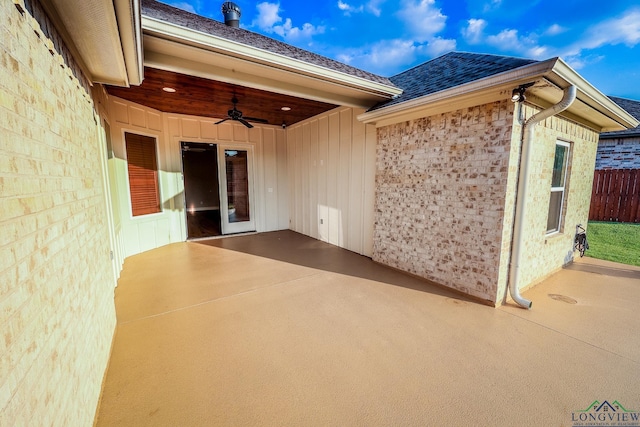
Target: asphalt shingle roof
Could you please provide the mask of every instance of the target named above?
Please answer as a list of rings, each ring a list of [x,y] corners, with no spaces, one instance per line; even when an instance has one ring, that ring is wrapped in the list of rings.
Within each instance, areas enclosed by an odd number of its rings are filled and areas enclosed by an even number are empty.
[[[377,75],[293,46],[259,34],[241,28],[231,27],[221,22],[182,10],[153,0],[142,0],[141,5],[142,15],[219,37],[278,54],[332,70],[368,80],[372,82],[393,86],[392,82],[388,78]]]
[[[534,60],[495,55],[460,52],[452,52],[436,58],[389,78],[393,83],[404,91],[400,96],[392,100],[383,102],[371,108],[370,111],[407,101],[497,74],[537,62]]]
[[[635,118],[640,121],[640,101],[636,101],[623,98],[615,97],[610,96],[609,98],[614,102],[625,110]],[[640,135],[640,125],[638,127],[621,131],[617,131],[607,132],[601,133],[600,139],[604,139],[621,137],[627,137]]]

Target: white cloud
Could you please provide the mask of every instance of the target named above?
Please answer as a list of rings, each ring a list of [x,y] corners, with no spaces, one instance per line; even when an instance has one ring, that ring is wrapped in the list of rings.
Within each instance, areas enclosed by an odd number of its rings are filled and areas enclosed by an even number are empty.
[[[396,72],[404,66],[410,65],[422,57],[433,57],[452,50],[456,49],[456,41],[435,36],[444,29],[447,18],[435,4],[435,0],[403,0],[400,10],[395,15],[401,20],[409,34],[406,38],[399,38],[382,40],[366,46],[342,51],[336,58],[341,61],[374,72],[388,75]],[[366,11],[371,11],[370,7],[378,7],[382,1],[369,1]],[[341,6],[346,10],[346,5]]]
[[[253,25],[257,26],[261,29],[265,31],[271,32],[273,26],[277,23],[282,21],[282,19],[279,15],[280,4],[263,2],[256,5],[258,12],[257,18],[253,21]]]
[[[277,25],[273,27],[273,32],[288,40],[295,40],[303,38],[310,38],[314,35],[324,33],[325,30],[324,26],[319,26],[317,27],[309,23],[303,24],[302,28],[297,27],[293,27],[291,19],[287,18],[283,25]]]
[[[483,10],[484,12],[488,12],[494,9],[496,9],[500,7],[502,3],[502,0],[492,0],[488,3],[485,3]]]
[[[435,0],[407,0],[403,2],[401,10],[396,14],[407,25],[416,41],[422,42],[426,41],[445,28],[447,16],[442,14],[441,9],[435,7]]]
[[[433,57],[439,56],[442,54],[455,50],[457,45],[456,40],[452,39],[445,39],[437,37],[428,42],[426,45],[423,45],[421,50],[425,52],[428,56]]]
[[[455,40],[441,38],[437,37],[426,43],[416,43],[411,40],[401,39],[383,40],[372,45],[358,49],[352,49],[346,52],[344,51],[337,56],[337,60],[384,75],[392,74],[406,66],[415,62],[419,57],[424,56],[434,57],[450,51],[455,50],[456,44]]]
[[[588,55],[576,54],[578,55],[564,56],[563,58],[570,66],[576,70],[586,67],[588,65],[594,64],[601,61],[606,58],[602,55]]]
[[[363,12],[364,8],[363,4],[357,7],[349,4],[340,0],[338,0],[338,8],[347,16],[348,16],[352,13],[356,13]]]
[[[589,51],[605,46],[610,45],[624,44],[630,47],[633,47],[640,43],[640,8],[631,8],[619,17],[606,20],[587,29],[583,37],[575,43],[560,51],[560,55],[575,69],[579,69],[591,64],[598,62],[604,59],[603,55],[596,53],[589,53]]]
[[[504,29],[499,33],[495,35],[490,35],[486,37],[486,42],[492,46],[501,48],[503,50],[517,50],[521,45],[520,37],[517,30],[513,29]]]
[[[380,5],[386,1],[384,0],[370,0],[366,5],[366,10],[368,11],[377,17],[381,16],[381,7]]]
[[[193,13],[197,13],[195,8],[193,5],[186,2],[171,2],[167,4],[169,4],[174,7]]]
[[[298,40],[304,38],[309,38],[314,35],[324,33],[326,27],[322,26],[315,26],[307,22],[300,27],[294,26],[290,18],[284,20],[280,15],[280,3],[274,3],[262,2],[257,5],[258,13],[257,17],[251,25],[255,26],[268,33],[275,33],[288,40]]]
[[[532,33],[528,35],[520,35],[516,29],[506,29],[497,34],[487,36],[485,40],[487,44],[491,45],[503,51],[508,51],[515,52],[526,57],[536,59],[541,59],[545,57],[549,49],[544,46],[537,45],[537,36]]]
[[[590,49],[596,48],[605,45],[614,45],[622,43],[628,46],[632,47],[640,42],[640,7],[627,10],[621,17],[606,20],[590,28],[587,32],[587,37],[579,43],[585,48]]]
[[[544,33],[544,35],[553,36],[563,33],[567,31],[567,29],[557,24],[552,24]]]
[[[395,39],[395,40],[384,41],[375,45],[369,55],[369,61],[378,66],[387,63],[406,63],[411,62],[414,56],[415,46],[412,41],[408,40]]]
[[[487,25],[486,21],[482,19],[470,19],[466,22],[468,23],[467,27],[462,30],[462,34],[466,41],[471,44],[477,44],[481,43],[484,37],[483,32]]]

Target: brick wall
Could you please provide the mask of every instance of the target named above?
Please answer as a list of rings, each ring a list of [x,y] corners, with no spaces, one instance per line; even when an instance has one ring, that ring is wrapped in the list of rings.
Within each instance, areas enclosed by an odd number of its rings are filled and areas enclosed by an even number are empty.
[[[636,137],[626,138],[606,139],[599,141],[596,160],[596,170],[611,169],[640,169],[640,137]]]
[[[11,2],[2,1],[0,7],[0,185],[0,320],[2,334],[0,343],[0,426],[80,426],[92,424],[115,325],[113,298],[114,277],[109,256],[109,238],[101,171],[102,151],[98,122],[91,96],[87,91],[88,82],[78,78],[77,66],[36,2],[21,3],[22,12]]]
[[[509,100],[446,113],[379,128],[376,182],[376,201],[373,260],[422,277],[499,305],[506,299],[518,168],[521,128],[514,116],[514,105]],[[519,288],[523,289],[549,275],[573,259],[573,241],[576,224],[587,222],[598,134],[584,126],[554,116],[538,124],[534,131],[533,153],[530,171],[532,177],[528,193],[530,211],[525,216],[525,244]],[[571,143],[570,165],[562,231],[553,235],[546,235],[546,229],[555,144],[558,139]],[[540,110],[524,105],[524,118],[529,117]]]
[[[598,133],[584,126],[554,115],[535,126],[530,171],[531,176],[528,194],[530,208],[525,217],[524,256],[520,268],[521,279],[519,286],[520,290],[538,282],[573,260],[573,242],[577,223],[587,225],[598,137]],[[546,230],[555,146],[558,139],[570,143],[570,155],[567,188],[561,232],[550,235],[546,235]],[[506,298],[508,259],[506,255],[501,261],[500,269],[503,280],[499,281],[498,299]],[[509,179],[509,185],[515,188],[516,162],[511,163]],[[531,117],[540,110],[526,105],[523,112],[525,118]],[[518,143],[521,127],[517,122],[514,126],[514,146]],[[505,228],[512,229],[512,215],[506,215],[505,220]],[[507,205],[513,205],[514,191],[508,190]],[[507,248],[505,240],[505,252]]]
[[[505,195],[510,157],[511,130],[513,123],[513,105],[509,100],[460,110],[384,127],[378,130],[375,220],[373,260],[434,281],[482,299],[495,302],[502,245],[502,226],[505,213]]]

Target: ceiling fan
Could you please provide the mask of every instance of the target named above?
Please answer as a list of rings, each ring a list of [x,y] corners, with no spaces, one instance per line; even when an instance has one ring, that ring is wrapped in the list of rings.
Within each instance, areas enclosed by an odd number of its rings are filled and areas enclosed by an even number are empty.
[[[248,121],[258,122],[267,124],[269,122],[265,119],[256,118],[248,117],[244,117],[242,112],[236,108],[238,100],[234,95],[232,101],[233,105],[232,109],[228,110],[228,117],[219,121],[215,123],[216,125],[229,120],[234,120],[240,122],[248,128],[252,128],[254,126]]]

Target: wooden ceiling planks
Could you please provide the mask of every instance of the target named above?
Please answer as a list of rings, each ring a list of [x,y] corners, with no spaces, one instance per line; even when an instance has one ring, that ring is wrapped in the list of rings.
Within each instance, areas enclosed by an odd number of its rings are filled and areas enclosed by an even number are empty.
[[[145,67],[145,78],[141,85],[127,88],[107,86],[108,94],[165,112],[217,118],[227,118],[227,111],[233,107],[232,102],[234,95],[238,100],[237,108],[242,112],[244,117],[251,117],[265,119],[272,125],[293,124],[336,107],[336,105],[309,100],[226,83],[157,69]],[[175,88],[175,93],[164,92],[163,87]],[[290,111],[283,111],[281,107],[290,107]]]

